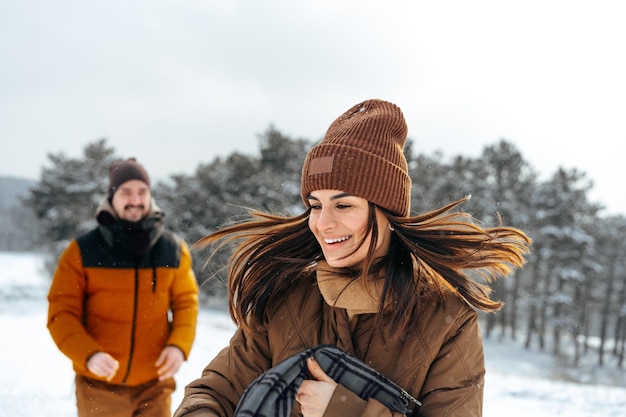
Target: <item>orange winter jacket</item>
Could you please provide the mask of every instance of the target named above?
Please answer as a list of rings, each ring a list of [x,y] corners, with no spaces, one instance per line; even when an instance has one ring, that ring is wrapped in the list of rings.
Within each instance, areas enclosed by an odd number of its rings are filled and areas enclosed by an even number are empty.
[[[95,353],[101,351],[111,354],[120,364],[118,371],[110,383],[135,386],[158,378],[155,363],[163,348],[168,345],[177,346],[187,358],[194,340],[198,309],[198,287],[192,268],[191,256],[186,243],[169,231],[164,231],[146,254],[136,259],[119,256],[107,244],[100,229],[94,230],[70,242],[60,259],[48,295],[49,305],[48,328],[59,349],[71,359],[76,373],[94,379],[102,379],[89,372],[86,366],[87,360]]]

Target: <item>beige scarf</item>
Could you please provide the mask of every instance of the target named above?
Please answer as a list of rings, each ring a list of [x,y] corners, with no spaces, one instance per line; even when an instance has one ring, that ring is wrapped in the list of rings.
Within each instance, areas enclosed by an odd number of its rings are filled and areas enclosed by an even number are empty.
[[[370,281],[367,288],[362,280],[348,277],[339,273],[340,269],[334,268],[330,266],[324,261],[320,261],[317,266],[317,282],[321,293],[326,303],[332,306],[346,309],[350,318],[358,314],[375,313],[378,311],[378,305],[384,282],[384,280],[380,279]]]

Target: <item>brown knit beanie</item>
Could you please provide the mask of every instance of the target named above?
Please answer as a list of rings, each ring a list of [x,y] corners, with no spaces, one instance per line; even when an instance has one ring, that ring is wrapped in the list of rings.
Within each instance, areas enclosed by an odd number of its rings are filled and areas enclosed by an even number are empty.
[[[328,189],[343,191],[365,199],[399,216],[408,216],[410,209],[410,200],[411,180],[408,174],[408,166],[403,151],[408,129],[400,108],[390,102],[374,99],[357,104],[334,121],[330,126],[323,140],[308,153],[302,171],[301,195],[306,205],[308,195],[315,190]]]
[[[150,179],[148,174],[144,167],[133,158],[129,158],[128,160],[113,162],[109,168],[109,196],[111,198],[120,185],[129,180],[139,180],[144,182],[150,187]]]

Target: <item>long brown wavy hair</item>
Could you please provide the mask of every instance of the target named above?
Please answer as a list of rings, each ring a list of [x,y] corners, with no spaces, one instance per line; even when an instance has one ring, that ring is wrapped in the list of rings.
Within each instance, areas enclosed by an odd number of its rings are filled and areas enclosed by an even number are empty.
[[[481,227],[472,219],[471,214],[451,211],[470,198],[466,197],[438,209],[410,217],[398,217],[370,203],[370,213],[367,234],[371,233],[368,255],[360,271],[345,271],[357,279],[366,280],[373,272],[384,271],[384,282],[377,315],[377,325],[382,333],[391,336],[402,334],[420,307],[420,292],[427,291],[442,295],[447,291],[455,291],[476,309],[488,312],[498,311],[504,303],[490,299],[489,281],[510,274],[514,268],[523,266],[532,240],[521,230],[510,227]],[[316,263],[324,258],[321,248],[308,226],[309,209],[297,216],[284,216],[251,210],[250,218],[224,227],[196,242],[195,248],[217,244],[216,250],[236,243],[228,268],[229,312],[234,321],[245,329],[261,328],[267,323],[269,306],[279,305],[282,301],[306,274],[312,274]],[[375,209],[384,211],[393,229],[389,253],[384,258],[374,261],[373,256],[379,234]],[[391,315],[388,327],[383,326],[383,315],[386,311]],[[385,310],[390,303],[394,308]]]

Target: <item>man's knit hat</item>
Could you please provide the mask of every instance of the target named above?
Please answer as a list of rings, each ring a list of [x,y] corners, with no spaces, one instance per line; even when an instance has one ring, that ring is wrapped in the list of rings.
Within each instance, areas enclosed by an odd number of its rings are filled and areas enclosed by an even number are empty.
[[[375,99],[365,101],[352,107],[331,124],[323,140],[308,153],[302,171],[301,195],[306,205],[308,196],[312,191],[324,189],[339,190],[365,199],[399,216],[408,216],[410,209],[410,200],[411,180],[408,174],[408,166],[403,151],[408,129],[400,108],[390,102]]]
[[[109,168],[109,197],[112,197],[120,185],[129,180],[139,180],[144,182],[150,187],[150,179],[148,174],[144,167],[133,158],[129,158],[128,160],[113,162]]]

